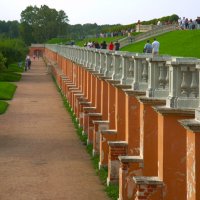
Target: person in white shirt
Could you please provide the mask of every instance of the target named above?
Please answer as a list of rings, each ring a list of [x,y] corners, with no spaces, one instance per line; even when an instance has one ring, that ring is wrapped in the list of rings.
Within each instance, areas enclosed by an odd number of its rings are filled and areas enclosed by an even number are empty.
[[[160,44],[156,39],[157,38],[154,38],[154,42],[152,44],[152,54],[154,55],[158,55],[159,54],[159,50]]]

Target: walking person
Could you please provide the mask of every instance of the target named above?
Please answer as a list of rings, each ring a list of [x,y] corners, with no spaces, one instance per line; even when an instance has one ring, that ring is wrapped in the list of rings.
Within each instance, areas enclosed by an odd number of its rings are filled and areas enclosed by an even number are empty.
[[[152,53],[152,46],[149,40],[147,40],[147,42],[144,47],[143,52],[146,53]]]
[[[152,54],[153,56],[158,55],[159,55],[159,51],[160,43],[155,39],[157,38],[154,38],[154,42],[152,44]]]
[[[29,55],[27,55],[25,61],[25,70],[26,72],[29,68],[30,70],[31,64],[31,60]]]

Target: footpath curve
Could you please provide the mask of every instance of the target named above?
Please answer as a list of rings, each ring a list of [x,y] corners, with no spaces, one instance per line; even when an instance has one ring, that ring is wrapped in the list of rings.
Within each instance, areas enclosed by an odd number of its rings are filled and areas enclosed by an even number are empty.
[[[0,116],[0,199],[3,200],[95,200],[107,200],[108,198],[103,190],[105,188],[101,184],[92,167],[89,155],[86,153],[85,148],[79,140],[77,136],[69,115],[64,108],[60,94],[58,93],[50,75],[46,73],[46,69],[43,60],[32,61],[32,69],[23,73],[22,80],[17,85],[18,87],[14,98],[10,103],[9,109],[5,114]]]

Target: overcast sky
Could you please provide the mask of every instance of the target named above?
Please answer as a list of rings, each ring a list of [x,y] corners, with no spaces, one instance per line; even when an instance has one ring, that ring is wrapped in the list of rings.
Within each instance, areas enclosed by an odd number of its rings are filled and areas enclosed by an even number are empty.
[[[69,24],[75,24],[96,23],[100,25],[103,24],[129,24],[137,22],[139,20],[149,20],[154,18],[158,18],[169,15],[176,14],[182,17],[184,16],[190,19],[196,19],[196,17],[200,15],[199,6],[200,8],[200,0],[1,0],[0,7],[0,20],[4,20],[6,21],[11,20],[16,20],[20,21],[20,14],[26,7],[30,5],[39,7],[42,5],[46,5],[51,8],[55,8],[57,11],[64,10],[69,19]]]

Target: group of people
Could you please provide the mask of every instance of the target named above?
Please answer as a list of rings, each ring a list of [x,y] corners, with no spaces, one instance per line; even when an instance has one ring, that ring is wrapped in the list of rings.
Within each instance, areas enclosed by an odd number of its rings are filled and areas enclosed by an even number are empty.
[[[200,29],[200,17],[196,17],[198,18],[195,20],[189,19],[185,17],[184,17],[181,19],[180,17],[178,21],[180,29],[184,30],[188,29],[191,30],[196,29]]]
[[[128,35],[130,33],[135,32],[135,28],[129,28],[127,29],[125,31],[125,29],[117,31],[102,33],[99,34],[99,33],[96,34],[96,38],[104,38],[111,37],[124,36]]]
[[[84,47],[92,48],[101,49],[105,49],[114,50],[118,51],[120,47],[120,43],[118,41],[114,42],[116,43],[110,42],[108,46],[106,42],[107,41],[103,41],[103,42],[99,44],[96,40],[96,42],[92,41],[94,42],[89,41],[89,42],[84,44]]]
[[[159,54],[159,50],[160,44],[156,39],[155,37],[154,40],[152,44],[151,45],[150,40],[147,40],[147,41],[144,47],[143,52],[146,53],[152,53],[152,55],[158,55]]]

